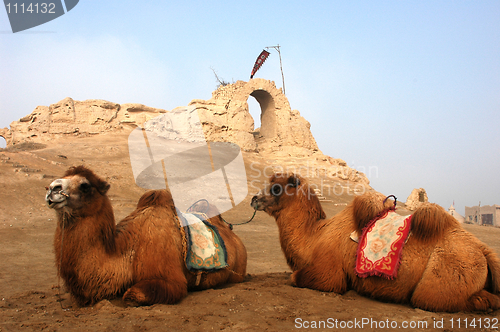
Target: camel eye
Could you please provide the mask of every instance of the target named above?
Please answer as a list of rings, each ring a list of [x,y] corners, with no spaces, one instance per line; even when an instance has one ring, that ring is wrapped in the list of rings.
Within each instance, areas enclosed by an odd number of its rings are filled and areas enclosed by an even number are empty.
[[[80,186],[80,190],[84,193],[88,193],[91,189],[91,185],[88,183],[82,183]]]
[[[273,184],[270,191],[272,195],[276,196],[280,196],[282,194],[283,190],[282,186],[279,184]]]

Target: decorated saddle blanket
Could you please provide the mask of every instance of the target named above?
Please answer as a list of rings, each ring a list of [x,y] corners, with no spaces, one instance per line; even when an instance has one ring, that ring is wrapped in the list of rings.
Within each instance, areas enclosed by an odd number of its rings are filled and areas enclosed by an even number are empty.
[[[177,210],[181,228],[185,237],[185,248],[184,252],[186,267],[192,272],[212,272],[227,267],[227,254],[224,242],[216,227],[210,224],[206,215],[202,213],[183,213]]]
[[[359,240],[357,252],[355,271],[359,277],[364,278],[371,276],[378,276],[392,279],[396,277],[404,245],[410,233],[411,220],[412,216],[401,216],[392,210],[388,211],[369,222],[363,230],[362,234]]]

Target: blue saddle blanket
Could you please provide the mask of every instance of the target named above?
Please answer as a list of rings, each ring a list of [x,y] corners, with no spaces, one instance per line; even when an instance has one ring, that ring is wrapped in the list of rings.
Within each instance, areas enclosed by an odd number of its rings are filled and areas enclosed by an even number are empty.
[[[216,227],[210,224],[206,215],[202,213],[184,213],[177,211],[178,216],[182,227],[183,227],[186,239],[186,245],[185,262],[188,269],[193,272],[205,271],[206,272],[212,272],[227,267],[227,254],[224,242]]]

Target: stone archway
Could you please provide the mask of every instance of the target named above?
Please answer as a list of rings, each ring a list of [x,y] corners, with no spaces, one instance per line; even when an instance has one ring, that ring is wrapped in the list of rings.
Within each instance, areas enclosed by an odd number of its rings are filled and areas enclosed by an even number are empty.
[[[254,121],[254,135],[259,133],[260,132],[261,122],[261,116],[262,112],[261,107],[256,98],[255,98],[251,96],[247,99],[248,108],[251,115]]]
[[[291,110],[288,100],[281,89],[276,88],[275,82],[256,78],[247,82],[241,81],[223,86],[214,91],[210,100],[203,100],[195,99],[188,105],[193,105],[197,108],[207,140],[232,142],[237,144],[243,149],[249,151],[268,152],[278,154],[282,153],[288,155],[309,155],[319,149],[310,131],[310,125],[300,114],[297,110]],[[253,137],[253,119],[250,114],[247,101],[249,97],[255,98],[259,103],[261,110],[261,128],[259,137]]]
[[[276,126],[275,112],[276,108],[274,100],[271,95],[267,91],[263,90],[256,90],[248,95],[256,99],[260,106],[260,123],[261,123],[259,136],[265,139],[272,138],[276,136]]]

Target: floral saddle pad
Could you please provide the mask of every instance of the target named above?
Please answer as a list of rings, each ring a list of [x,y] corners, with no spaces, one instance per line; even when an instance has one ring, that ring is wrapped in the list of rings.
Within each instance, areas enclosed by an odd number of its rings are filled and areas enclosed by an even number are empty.
[[[227,267],[227,254],[224,242],[216,227],[210,224],[206,215],[202,213],[184,213],[177,211],[179,219],[185,238],[185,262],[188,269],[192,272],[212,272]]]
[[[391,279],[396,277],[404,244],[409,236],[412,216],[400,216],[391,209],[380,216],[370,221],[364,229],[359,241],[357,252],[355,271],[359,277],[364,278],[374,275]]]

